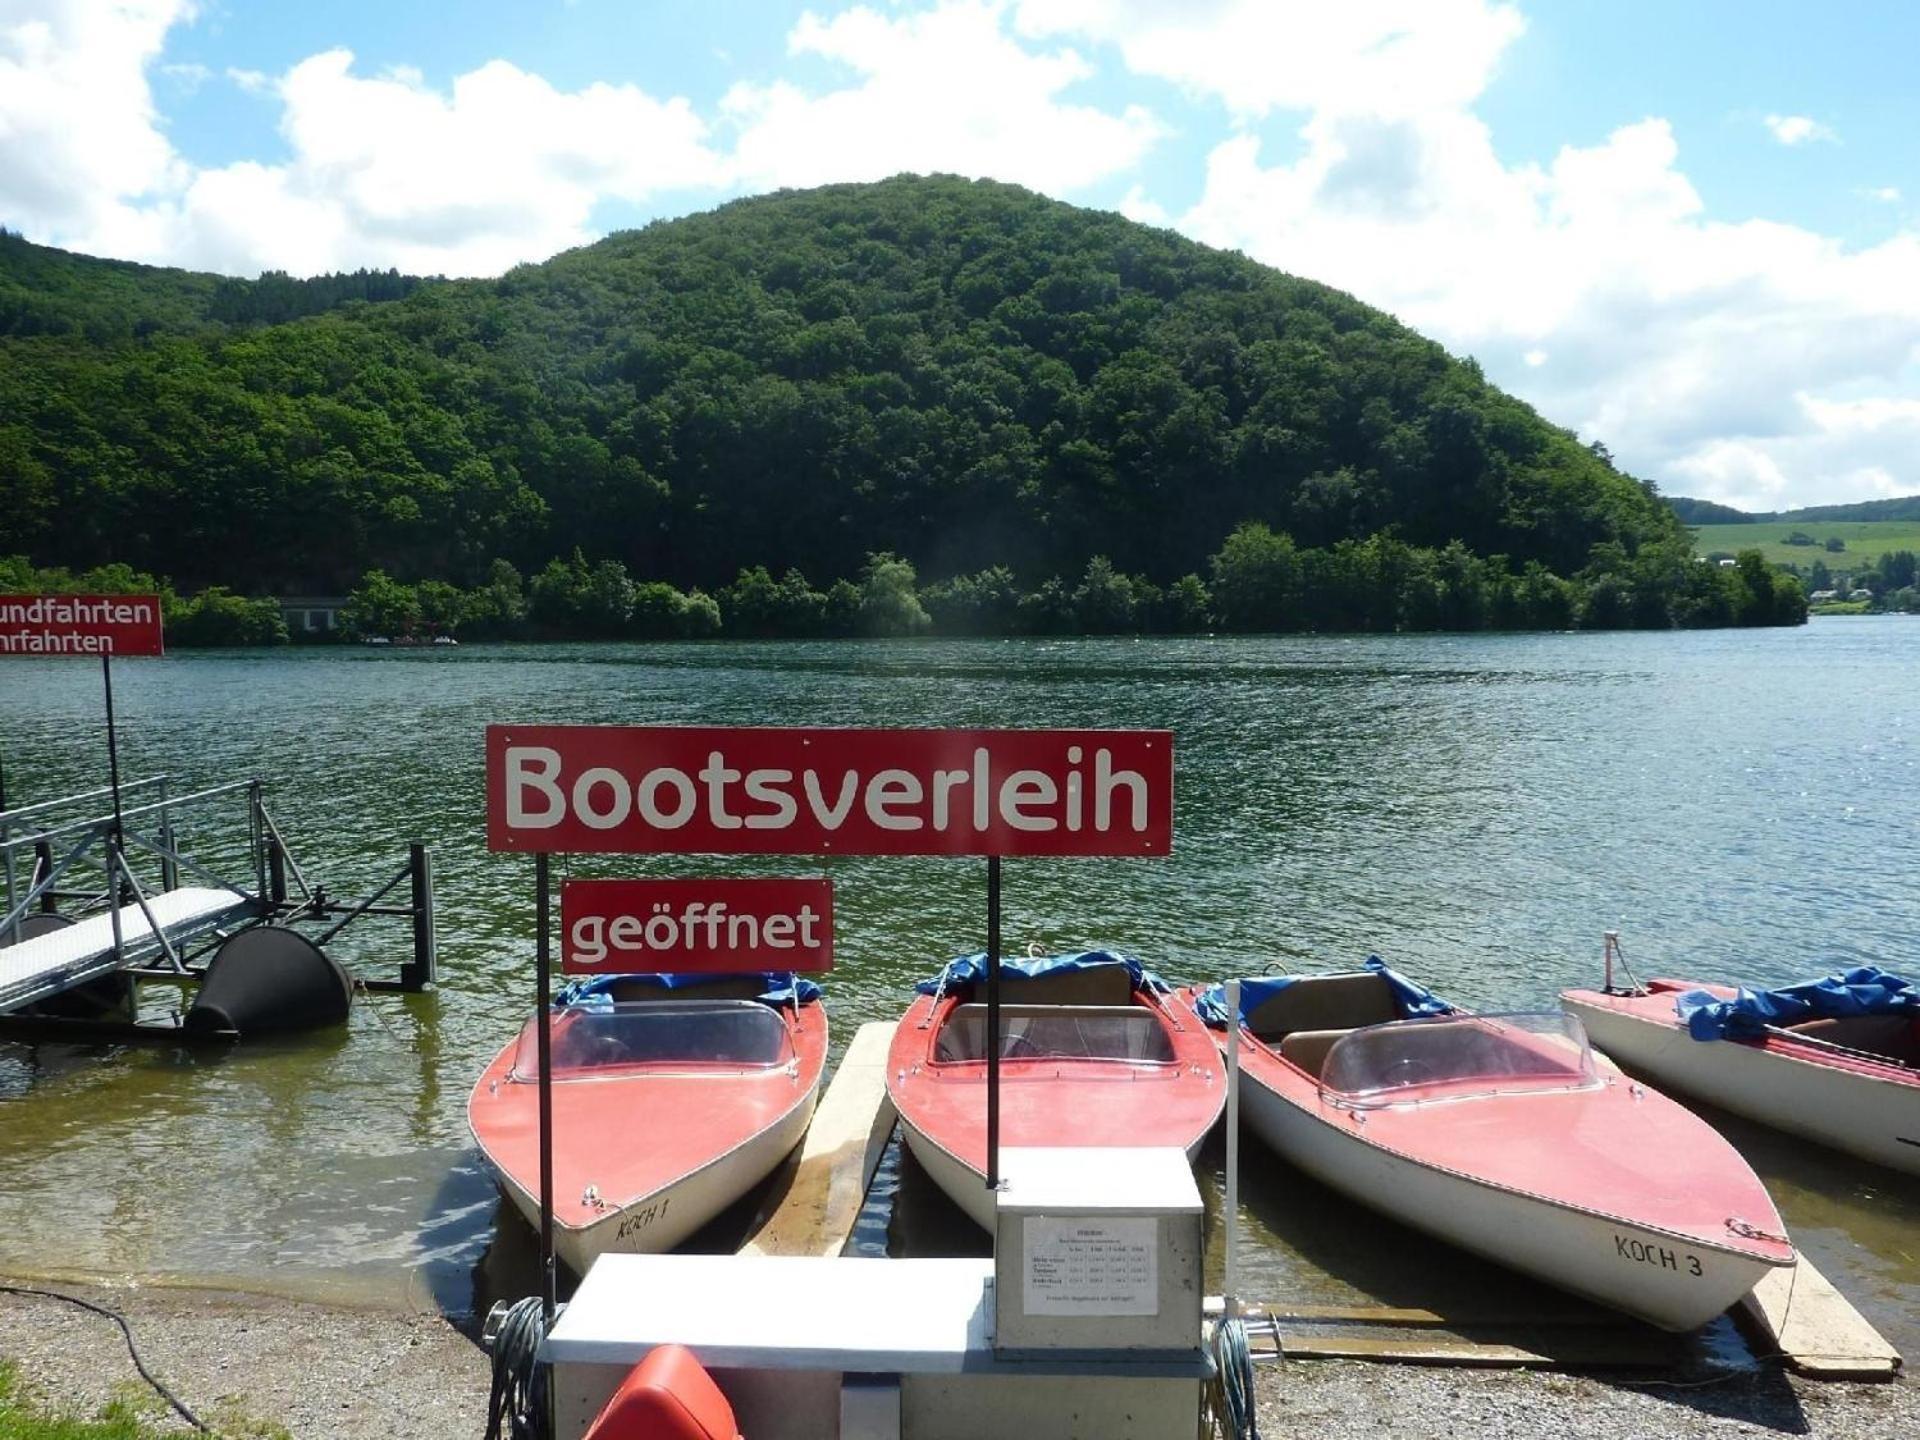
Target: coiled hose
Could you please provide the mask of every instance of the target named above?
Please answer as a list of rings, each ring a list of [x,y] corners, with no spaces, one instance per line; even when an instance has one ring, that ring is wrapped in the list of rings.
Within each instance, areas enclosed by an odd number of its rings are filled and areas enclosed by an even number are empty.
[[[1252,1359],[1245,1323],[1237,1317],[1223,1317],[1214,1325],[1211,1346],[1214,1374],[1208,1390],[1208,1408],[1213,1433],[1225,1440],[1259,1440]]]
[[[530,1296],[505,1308],[494,1331],[492,1346],[492,1378],[485,1440],[551,1440],[546,1368],[537,1361],[545,1331],[542,1299]]]

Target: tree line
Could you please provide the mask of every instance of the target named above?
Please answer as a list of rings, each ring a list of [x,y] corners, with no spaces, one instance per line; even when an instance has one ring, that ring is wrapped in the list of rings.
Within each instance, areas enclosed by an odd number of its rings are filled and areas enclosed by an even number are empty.
[[[617,640],[1236,633],[1617,629],[1796,624],[1807,618],[1806,595],[1798,579],[1750,550],[1724,568],[1678,553],[1607,551],[1575,576],[1557,576],[1539,563],[1477,557],[1456,541],[1438,549],[1413,546],[1387,535],[1308,548],[1257,520],[1237,526],[1206,566],[1163,587],[1096,554],[1079,574],[1024,586],[1004,564],[923,584],[913,564],[892,552],[871,552],[858,573],[818,587],[796,566],[776,576],[764,565],[746,567],[715,593],[632,576],[619,560],[590,560],[579,550],[525,577],[507,560],[494,560],[483,583],[466,589],[432,577],[408,583],[375,568],[352,588],[338,638],[580,639]],[[216,586],[185,599],[154,578],[118,565],[88,572],[38,571],[18,557],[0,561],[0,590],[159,591],[164,595],[168,641],[181,646],[283,644],[289,638],[275,601],[238,597]]]
[[[158,594],[161,599],[165,642],[180,647],[251,647],[287,644],[291,636],[278,603],[270,598],[247,598],[220,586],[209,586],[191,595],[181,596],[169,581],[118,562],[77,572],[63,567],[38,567],[23,555],[0,555],[0,594]]]

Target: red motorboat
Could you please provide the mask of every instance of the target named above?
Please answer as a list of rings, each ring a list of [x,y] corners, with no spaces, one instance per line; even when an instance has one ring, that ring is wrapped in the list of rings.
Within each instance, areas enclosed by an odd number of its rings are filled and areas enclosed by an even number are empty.
[[[1668,1098],[1596,1065],[1580,1023],[1560,1014],[1462,1014],[1374,959],[1360,972],[1244,980],[1240,1005],[1241,1106],[1250,1126],[1272,1147],[1323,1182],[1384,1213],[1481,1256],[1671,1330],[1691,1330],[1723,1312],[1773,1268],[1793,1264],[1794,1252],[1767,1191],[1737,1152],[1705,1123]],[[1229,1021],[1223,986],[1183,993],[1183,998],[1221,1037]]]
[[[1562,1006],[1582,1020],[1600,1049],[1639,1074],[1742,1115],[1882,1165],[1920,1176],[1920,990],[1913,982],[1869,966],[1822,979],[1761,992],[1691,980],[1653,979],[1643,988],[1563,991]]]
[[[555,1250],[580,1275],[601,1252],[662,1252],[679,1244],[772,1172],[803,1138],[814,1109],[828,1046],[828,1025],[817,986],[784,974],[712,977],[606,976],[564,994],[552,1017]],[[537,1035],[532,1019],[483,1072],[469,1100],[469,1125],[484,1157],[512,1202],[537,1226],[539,1213]]]
[[[1225,1105],[1225,1070],[1216,1045],[1191,1012],[1169,1005],[1169,990],[1127,955],[1099,951],[1002,962],[1000,1139],[1003,1147],[1173,1146],[1195,1155]],[[918,987],[921,992],[898,1025],[888,1057],[888,1088],[913,1156],[950,1197],[985,1229],[994,1225],[994,1196],[986,1187],[986,1020],[984,956],[958,958]]]

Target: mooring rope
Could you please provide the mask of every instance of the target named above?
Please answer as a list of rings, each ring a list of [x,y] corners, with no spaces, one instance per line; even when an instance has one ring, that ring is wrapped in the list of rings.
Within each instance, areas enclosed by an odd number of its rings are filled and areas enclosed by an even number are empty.
[[[138,1350],[130,1324],[122,1314],[110,1308],[67,1293],[28,1286],[0,1285],[0,1293],[55,1300],[78,1307],[113,1321],[121,1330],[132,1362],[139,1374],[168,1404],[180,1417],[200,1433],[211,1435],[216,1433],[190,1409],[162,1382],[148,1370]]]
[[[485,1440],[551,1440],[546,1372],[537,1357],[544,1336],[543,1301],[538,1297],[527,1297],[505,1308],[492,1342],[492,1380]]]

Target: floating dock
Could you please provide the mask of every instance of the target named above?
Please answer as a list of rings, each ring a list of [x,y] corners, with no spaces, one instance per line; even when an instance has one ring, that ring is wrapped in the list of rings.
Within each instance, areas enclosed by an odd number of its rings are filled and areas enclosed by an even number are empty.
[[[194,1033],[229,1038],[236,1032],[224,1019],[214,1025],[141,1023],[138,990],[141,980],[202,987],[228,944],[246,935],[248,979],[225,986],[229,1000],[238,992],[268,1029],[294,1012],[272,993],[283,982],[332,966],[344,1006],[346,988],[419,990],[431,987],[435,966],[431,873],[424,846],[413,845],[405,868],[363,901],[340,903],[307,879],[266,807],[262,780],[238,781],[174,797],[167,776],[157,776],[0,812],[0,1026],[110,1033],[118,1037]],[[413,922],[413,955],[396,980],[351,980],[318,949],[351,923],[366,915],[399,916]],[[183,812],[199,812],[201,828],[220,824],[204,814],[222,799],[244,800],[245,808],[220,850],[245,854],[240,872],[224,875],[184,852],[175,829]],[[407,905],[381,903],[402,883],[411,883]],[[292,926],[326,925],[317,938],[288,933]]]
[[[41,933],[14,944],[0,943],[0,1013],[9,1013],[58,995],[132,965],[160,957],[168,946],[177,948],[205,934],[258,913],[258,903],[239,892],[203,887],[183,887]]]

